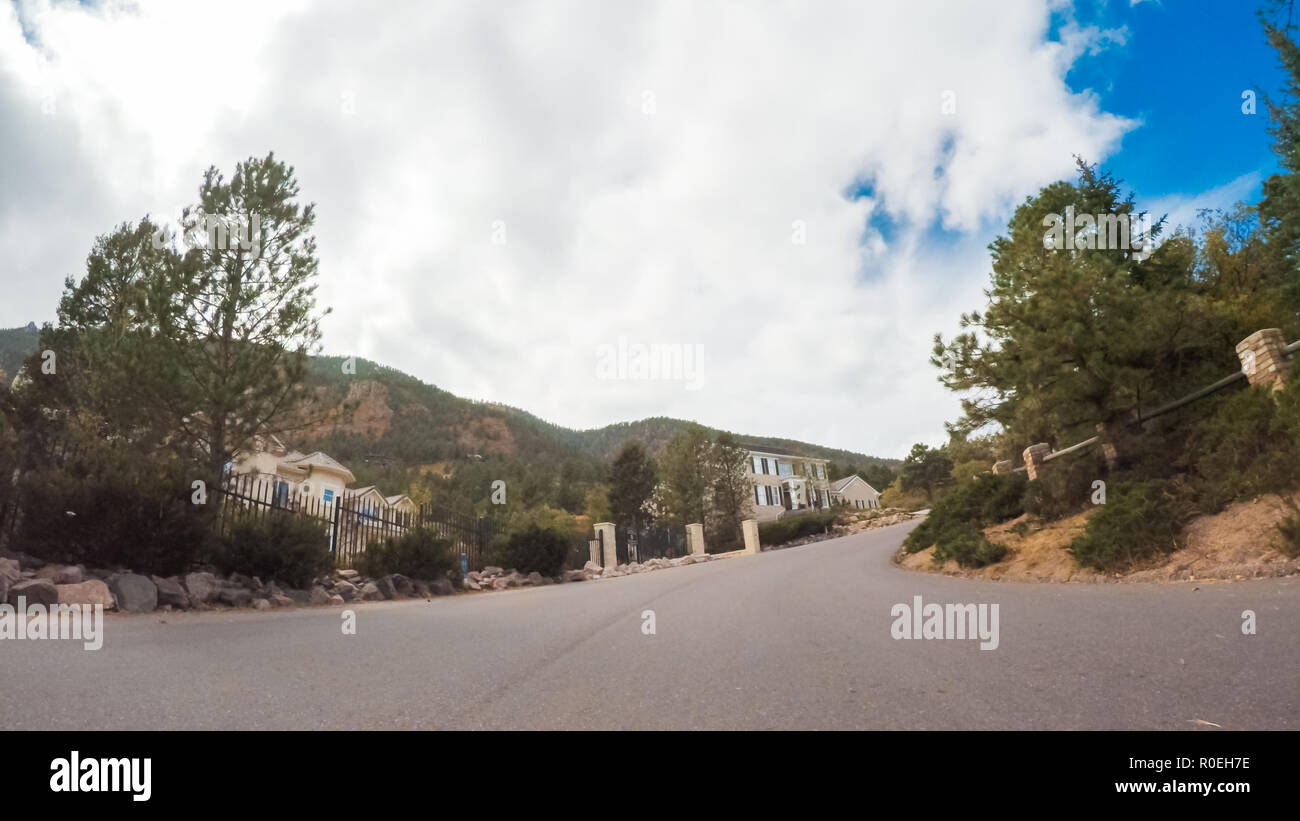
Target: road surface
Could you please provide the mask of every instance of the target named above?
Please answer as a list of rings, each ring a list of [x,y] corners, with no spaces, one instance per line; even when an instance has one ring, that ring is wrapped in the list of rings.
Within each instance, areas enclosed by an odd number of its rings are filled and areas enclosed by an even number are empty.
[[[1103,585],[1022,584],[975,581],[898,570],[888,559],[911,525],[902,525],[795,548],[595,582],[356,606],[357,635],[343,636],[340,608],[108,616],[103,649],[90,653],[73,641],[0,641],[0,726],[9,729],[309,729],[313,728],[846,729],[1212,729],[1300,729],[1300,579],[1279,579],[1217,584]],[[977,641],[893,639],[891,608],[920,594],[926,602],[999,604],[999,647],[982,651]],[[1242,611],[1256,612],[1258,635],[1242,635]],[[643,612],[654,610],[655,635],[643,634]]]

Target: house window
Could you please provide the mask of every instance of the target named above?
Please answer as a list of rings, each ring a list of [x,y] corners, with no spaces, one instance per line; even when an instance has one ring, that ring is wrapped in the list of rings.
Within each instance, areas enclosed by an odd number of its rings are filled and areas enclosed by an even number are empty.
[[[762,460],[758,457],[752,457],[752,468],[754,474],[759,474],[765,472],[763,469]]]

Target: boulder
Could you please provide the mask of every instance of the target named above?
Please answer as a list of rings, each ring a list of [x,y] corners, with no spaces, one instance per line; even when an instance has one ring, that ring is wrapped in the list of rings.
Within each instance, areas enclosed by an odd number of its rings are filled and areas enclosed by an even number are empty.
[[[481,574],[477,571],[471,571],[465,576],[465,580],[467,581],[479,582],[482,578]]]
[[[147,613],[156,610],[158,603],[158,594],[157,587],[147,576],[131,573],[120,573],[109,578],[108,586],[116,600],[118,609],[127,612]]]
[[[381,600],[385,597],[375,582],[371,581],[364,584],[360,589],[362,599],[366,601]]]
[[[7,558],[0,558],[0,578],[12,585],[21,579],[21,568],[18,560]]]
[[[296,604],[295,600],[283,594],[272,595],[271,602],[278,607],[290,607]]]
[[[446,595],[452,595],[455,591],[454,586],[450,580],[445,578],[440,578],[434,580],[428,584],[428,589],[431,594],[439,596]]]
[[[218,600],[228,605],[235,607],[247,607],[252,603],[253,595],[251,591],[246,588],[227,583],[220,591],[218,595]]]
[[[486,566],[480,574],[482,578],[486,578],[503,575],[505,572],[503,568],[494,566]]]
[[[341,569],[336,572],[336,575],[341,578],[350,582],[353,582],[360,577],[360,573],[356,570],[352,569]]]
[[[185,590],[177,580],[152,576],[151,578],[157,589],[157,598],[159,605],[168,605],[180,609],[187,609],[191,606],[189,597]]]
[[[480,590],[484,588],[478,581],[472,580],[467,578],[463,585],[469,589],[476,590]]]
[[[36,571],[36,577],[47,579],[56,585],[65,584],[77,584],[85,580],[85,572],[83,566],[75,565],[48,564]]]
[[[107,585],[100,580],[92,579],[81,583],[73,584],[56,585],[58,604],[76,604],[103,605],[105,609],[113,609],[115,604],[112,594]]]
[[[184,585],[191,603],[195,605],[206,605],[217,600],[222,589],[223,585],[214,574],[207,572],[191,572],[184,577]]]
[[[413,583],[413,595],[422,598],[428,598],[432,595],[429,584],[421,580],[415,580]]]
[[[284,594],[290,598],[295,604],[306,604],[310,603],[310,592],[303,590],[290,588],[284,590]]]
[[[571,582],[578,582],[587,580],[589,575],[583,570],[566,570],[561,577],[561,581],[566,583]]]
[[[265,598],[258,598],[253,601],[254,610],[268,610],[273,608],[272,602]]]
[[[6,601],[16,608],[19,606],[18,599],[23,597],[25,605],[37,604],[50,605],[58,603],[58,592],[55,584],[47,579],[24,579],[9,585]]]
[[[391,574],[379,578],[376,583],[379,590],[385,599],[391,600],[397,598],[397,591]]]
[[[599,574],[603,572],[602,566],[590,560],[584,564],[583,571],[588,573]]]
[[[331,595],[328,602],[329,606],[344,606],[344,601],[341,596],[335,595]]]
[[[509,586],[507,578],[501,577],[496,577],[491,580],[492,589],[497,590],[504,590]]]
[[[527,579],[530,584],[533,585],[539,586],[544,584],[544,578],[541,573],[537,571],[534,571],[528,574]]]
[[[316,585],[310,590],[309,603],[315,605],[329,605],[332,594],[322,586]]]
[[[415,595],[415,589],[411,580],[407,577],[401,574],[393,574],[391,578],[396,591],[400,596],[407,597]]]
[[[334,593],[338,595],[346,602],[352,601],[360,596],[360,591],[355,585],[347,581],[340,581],[335,587]]]

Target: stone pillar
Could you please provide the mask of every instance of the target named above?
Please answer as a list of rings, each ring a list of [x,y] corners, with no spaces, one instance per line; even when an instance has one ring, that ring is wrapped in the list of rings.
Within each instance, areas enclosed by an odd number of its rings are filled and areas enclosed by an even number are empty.
[[[1007,474],[1013,472],[1013,460],[1001,460],[994,463],[992,470],[993,474]]]
[[[590,561],[598,565],[601,565],[601,560],[600,541],[597,539],[589,540]]]
[[[603,568],[608,571],[617,568],[616,533],[615,523],[595,523],[594,527],[598,535],[600,542],[603,542]]]
[[[1107,470],[1112,472],[1116,470],[1118,466],[1118,451],[1113,441],[1113,437],[1108,434],[1106,425],[1099,422],[1096,426],[1096,431],[1099,437],[1100,447],[1106,463]]]
[[[1038,443],[1025,448],[1023,455],[1027,476],[1030,481],[1036,480],[1039,476],[1045,457],[1051,453],[1051,446],[1046,443]]]
[[[757,555],[760,551],[760,545],[757,520],[753,519],[747,519],[742,521],[742,529],[745,553]]]
[[[706,552],[703,531],[703,525],[699,523],[686,525],[688,550],[691,555],[705,555]]]
[[[1242,364],[1242,369],[1251,385],[1262,385],[1277,389],[1284,389],[1289,378],[1290,364],[1284,350],[1287,343],[1280,329],[1273,328],[1256,331],[1236,345],[1236,352]]]

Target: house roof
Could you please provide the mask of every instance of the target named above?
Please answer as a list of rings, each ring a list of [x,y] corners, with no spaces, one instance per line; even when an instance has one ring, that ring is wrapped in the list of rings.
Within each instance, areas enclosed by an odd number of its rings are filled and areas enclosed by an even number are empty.
[[[350,470],[334,459],[321,451],[317,451],[310,454],[292,459],[286,457],[284,461],[300,466],[309,466],[323,469],[338,473],[346,478],[345,484],[355,481],[355,477]]]
[[[403,494],[394,495],[385,497],[387,502],[391,505],[395,505],[399,503],[403,500],[411,501],[408,495]]]
[[[851,484],[855,481],[861,482],[873,493],[879,493],[863,479],[859,476],[855,474],[833,481],[830,486],[831,492],[835,493],[839,493],[843,491]]]
[[[771,450],[757,447],[749,444],[741,443],[738,445],[750,453],[765,456],[783,458],[794,460],[801,460],[815,462],[829,462],[830,460],[825,458],[786,453]]]

